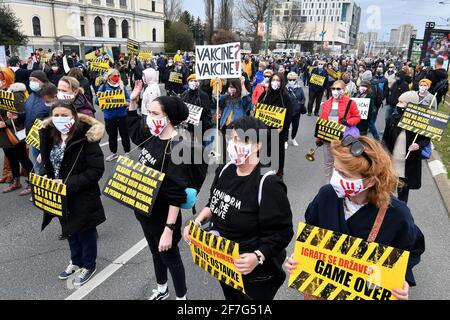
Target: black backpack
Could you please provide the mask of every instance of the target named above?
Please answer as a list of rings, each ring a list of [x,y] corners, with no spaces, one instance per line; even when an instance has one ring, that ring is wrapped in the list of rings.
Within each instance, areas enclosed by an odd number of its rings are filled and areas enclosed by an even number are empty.
[[[444,79],[440,81],[432,88],[432,93],[437,93],[438,96],[442,96],[446,94],[448,92],[449,88],[449,84],[448,79]]]

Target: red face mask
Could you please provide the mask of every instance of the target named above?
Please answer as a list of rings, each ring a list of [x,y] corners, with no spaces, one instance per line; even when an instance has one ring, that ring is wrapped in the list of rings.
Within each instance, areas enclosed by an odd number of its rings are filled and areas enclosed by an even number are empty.
[[[119,75],[115,75],[110,78],[110,79],[112,83],[118,83],[120,81],[120,77]]]

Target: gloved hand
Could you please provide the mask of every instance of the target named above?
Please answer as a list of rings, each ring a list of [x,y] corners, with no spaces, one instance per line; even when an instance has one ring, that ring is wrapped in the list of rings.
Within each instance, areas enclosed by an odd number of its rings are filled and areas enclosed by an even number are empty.
[[[343,125],[348,126],[348,122],[347,119],[344,118],[340,120]]]
[[[321,140],[316,140],[316,146],[319,147],[323,146],[324,142]]]

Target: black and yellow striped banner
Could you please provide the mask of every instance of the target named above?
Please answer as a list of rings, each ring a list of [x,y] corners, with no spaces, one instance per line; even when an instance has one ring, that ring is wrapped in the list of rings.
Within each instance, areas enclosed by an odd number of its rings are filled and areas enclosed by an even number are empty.
[[[115,90],[111,91],[99,92],[97,93],[98,99],[98,103],[101,110],[113,109],[115,108],[124,107],[127,103],[125,95],[125,91],[123,89],[121,90]]]
[[[404,112],[401,119],[398,124],[398,127],[429,138],[433,140],[440,141],[447,127],[450,116],[447,114],[410,103]]]
[[[131,39],[127,39],[127,44],[128,54],[133,54],[137,55],[139,52],[140,47],[139,42],[136,41]]]
[[[107,72],[110,68],[109,60],[105,60],[97,59],[99,60],[94,60],[90,62],[89,67],[90,71],[96,72],[100,72],[102,73]]]
[[[183,74],[179,72],[170,72],[168,82],[179,84],[182,84],[183,82]]]
[[[239,244],[201,229],[191,221],[189,227],[189,234],[191,238],[191,243],[190,247],[192,256],[194,263],[213,276],[225,284],[235,289],[245,293],[245,290],[241,273],[237,271],[234,265],[234,260],[239,258]]]
[[[0,90],[0,109],[3,110],[10,112],[17,113],[17,109],[15,107],[15,102],[14,95],[12,92]]]
[[[33,173],[30,173],[29,180],[32,192],[32,196],[33,204],[37,207],[41,209],[45,212],[59,217],[65,216],[67,211],[67,194],[66,185],[57,183],[50,179],[37,175]]]
[[[325,77],[314,73],[315,74],[312,74],[310,78],[309,83],[312,84],[322,87],[324,84],[326,79]]]
[[[117,161],[116,166],[111,176],[107,181],[103,190],[103,194],[119,203],[148,216],[150,214],[165,176],[165,174],[126,157],[120,156]]]
[[[333,121],[326,120],[319,117],[317,120],[315,130],[315,137],[321,139],[325,141],[331,142],[335,140],[340,140],[342,139],[346,129],[346,126]]]
[[[34,148],[39,150],[40,148],[40,137],[39,132],[42,128],[42,124],[43,124],[42,120],[38,119],[36,119],[26,138],[26,143]]]
[[[260,120],[264,122],[268,127],[275,128],[280,129],[278,128],[283,128],[286,114],[286,108],[278,107],[260,103],[255,107],[255,118]]]
[[[375,243],[370,243],[362,239],[301,223],[298,228],[294,254],[294,260],[299,261],[297,269],[290,277],[289,286],[303,293],[329,300],[348,300],[352,299],[375,300],[394,300],[392,293],[393,288],[403,288],[409,256],[409,252]]]

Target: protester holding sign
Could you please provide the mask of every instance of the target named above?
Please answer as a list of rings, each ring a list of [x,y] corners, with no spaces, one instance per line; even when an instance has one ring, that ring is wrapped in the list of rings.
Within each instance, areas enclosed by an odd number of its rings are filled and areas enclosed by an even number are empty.
[[[165,80],[165,87],[168,96],[176,94],[177,96],[185,91],[184,85],[185,85],[187,81],[188,71],[184,66],[182,61],[179,61],[166,69]]]
[[[83,285],[91,278],[96,271],[97,246],[96,227],[106,220],[104,211],[100,196],[99,182],[104,172],[104,157],[99,144],[104,134],[104,125],[93,118],[82,114],[78,114],[72,104],[64,101],[58,101],[52,106],[51,117],[45,120],[40,134],[41,154],[43,167],[40,174],[60,183],[65,184],[67,189],[67,210],[60,219],[63,235],[68,237],[71,254],[71,261],[65,271],[59,275],[59,279],[64,280],[70,277],[77,269],[81,268],[81,272],[75,277],[74,285]],[[44,212],[42,229],[46,228],[54,216]]]
[[[315,103],[314,115],[319,116],[319,112],[322,99],[325,91],[328,87],[328,72],[324,69],[325,61],[321,60],[318,64],[317,68],[312,69],[309,80],[309,89],[308,112],[308,116],[311,116],[313,109],[313,104]]]
[[[430,143],[430,139],[424,136],[418,135],[410,131],[402,129],[398,125],[409,102],[410,103],[419,104],[419,97],[416,91],[407,91],[398,98],[397,110],[393,114],[385,130],[383,137],[383,141],[391,154],[395,170],[402,183],[398,188],[398,198],[406,203],[408,202],[409,190],[416,190],[421,188],[422,165],[421,150]],[[409,153],[408,157],[405,156]]]
[[[419,96],[419,100],[418,104],[434,110],[437,110],[437,101],[436,97],[429,92],[430,87],[431,89],[432,83],[429,79],[423,79],[418,82],[419,88],[418,92]]]
[[[344,95],[346,84],[341,80],[336,80],[331,88],[332,97],[325,102],[324,102],[320,118],[326,120],[332,121],[345,126],[350,130],[357,126],[361,119],[359,111],[355,102],[348,97]],[[333,171],[333,164],[334,162],[329,142],[325,142],[320,139],[316,139],[316,145],[320,146],[324,145],[324,164],[325,174],[327,181],[330,181]]]
[[[355,98],[362,99],[370,99],[369,109],[365,117],[360,122],[357,126],[362,136],[367,134],[369,130],[373,136],[376,140],[380,140],[380,136],[376,127],[377,109],[375,105],[375,100],[374,89],[373,85],[371,85],[369,81],[364,80],[360,82],[360,85],[358,89],[358,92],[355,96]],[[363,118],[363,115],[360,116]]]
[[[159,97],[152,102],[148,108],[149,115],[143,120],[137,113],[137,103],[142,87],[142,83],[137,81],[131,97],[131,102],[128,113],[128,122],[131,138],[134,143],[142,148],[139,160],[142,164],[165,174],[162,184],[157,197],[154,202],[152,211],[148,217],[135,210],[135,216],[140,223],[152,254],[158,288],[154,290],[150,300],[166,300],[169,296],[169,291],[167,285],[167,269],[171,274],[175,288],[177,300],[185,300],[187,291],[185,272],[178,246],[181,236],[181,215],[180,206],[186,202],[186,190],[188,183],[184,165],[175,164],[172,158],[172,149],[177,146],[177,142],[172,140],[178,135],[175,127],[187,119],[189,115],[189,111],[186,105],[179,98],[163,96]]]
[[[409,296],[409,287],[417,285],[411,269],[420,262],[420,257],[425,249],[424,235],[415,224],[409,209],[405,203],[392,196],[398,182],[389,154],[374,140],[367,137],[356,138],[349,136],[340,142],[336,141],[332,143],[331,149],[335,159],[334,173],[330,185],[323,186],[309,206],[305,214],[305,222],[311,225],[364,239],[395,248],[409,251],[410,255],[403,288],[394,289],[392,293],[397,299],[407,300]],[[285,264],[289,273],[293,272],[302,261],[288,260]]]
[[[109,92],[117,90],[123,90],[126,98],[126,104],[119,107],[103,110],[106,129],[109,139],[109,147],[112,154],[105,159],[109,162],[116,160],[118,157],[117,151],[118,147],[117,134],[119,131],[124,151],[127,155],[131,149],[127,119],[127,107],[130,100],[128,92],[121,79],[119,71],[114,69],[110,69],[107,75],[107,82],[98,89],[98,92]],[[98,96],[96,99],[96,103],[98,103]]]
[[[285,249],[293,236],[292,214],[284,183],[272,173],[262,176],[259,155],[261,148],[265,148],[261,139],[262,131],[267,128],[261,121],[251,117],[243,117],[231,123],[232,132],[231,139],[227,147],[231,162],[218,168],[211,188],[209,202],[196,218],[194,222],[199,225],[211,222],[211,229],[220,236],[239,244],[240,259],[234,260],[235,269],[242,273],[246,295],[220,282],[226,300],[272,300],[285,279],[285,274],[281,268],[286,255]],[[185,240],[190,243],[189,226],[184,229]]]

